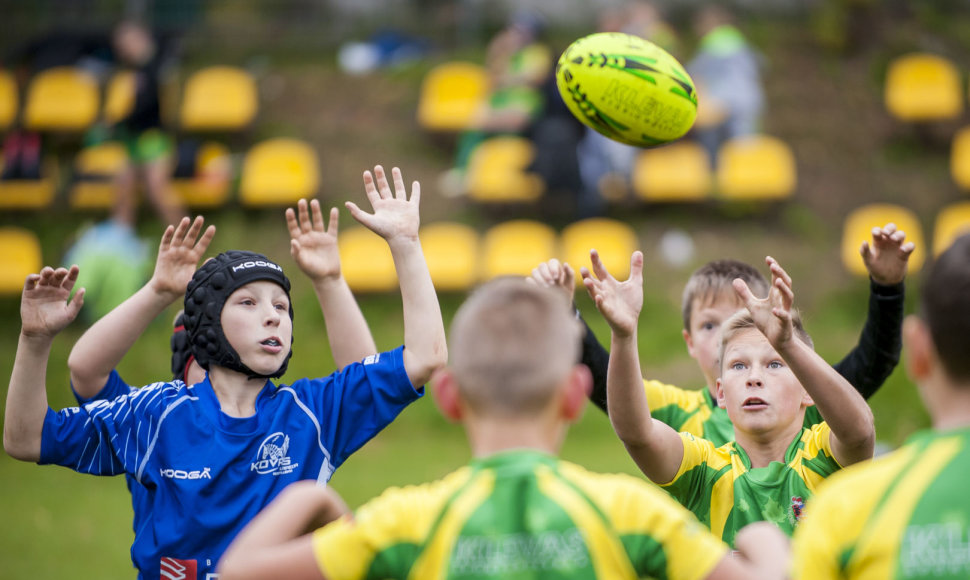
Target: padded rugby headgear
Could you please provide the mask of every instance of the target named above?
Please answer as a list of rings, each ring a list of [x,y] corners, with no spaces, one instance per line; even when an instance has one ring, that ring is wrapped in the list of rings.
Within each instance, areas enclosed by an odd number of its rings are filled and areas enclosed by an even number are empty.
[[[290,283],[280,267],[261,254],[246,251],[233,250],[221,253],[201,266],[195,273],[187,288],[184,303],[184,325],[189,336],[190,347],[198,363],[206,370],[213,364],[241,372],[252,378],[277,378],[285,373],[292,351],[292,337],[290,351],[280,368],[273,373],[265,375],[256,373],[243,364],[238,354],[230,345],[221,326],[221,312],[228,297],[237,289],[251,282],[263,280],[274,282],[283,288],[289,297]],[[292,302],[289,309],[289,317],[293,320]]]
[[[173,324],[173,332],[170,342],[172,354],[171,363],[171,368],[173,375],[173,380],[179,380],[184,382],[186,379],[186,370],[194,358],[190,346],[188,334],[185,328],[184,321],[184,312],[179,312]]]

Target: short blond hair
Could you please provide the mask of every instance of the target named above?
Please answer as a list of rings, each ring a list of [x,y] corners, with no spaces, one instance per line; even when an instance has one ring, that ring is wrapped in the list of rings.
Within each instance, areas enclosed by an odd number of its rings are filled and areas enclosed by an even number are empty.
[[[723,259],[709,262],[694,272],[688,280],[682,294],[682,317],[685,330],[690,331],[692,309],[695,301],[713,303],[723,294],[737,299],[739,309],[743,304],[732,285],[734,280],[740,278],[746,283],[754,295],[761,297],[767,296],[769,289],[768,282],[758,270],[751,265],[735,260]]]
[[[457,311],[450,328],[451,369],[463,397],[476,411],[507,416],[519,416],[536,412],[548,404],[558,387],[579,360],[581,345],[581,325],[569,308],[569,304],[556,291],[530,284],[521,278],[502,278],[487,283],[474,292]]]
[[[725,349],[728,343],[739,333],[743,330],[750,329],[758,330],[751,314],[748,310],[742,309],[734,314],[723,323],[720,328],[720,337],[717,364],[719,370],[722,368]],[[800,314],[795,308],[791,311],[794,333],[797,338],[810,347],[814,349],[814,343],[810,336],[804,328]]]

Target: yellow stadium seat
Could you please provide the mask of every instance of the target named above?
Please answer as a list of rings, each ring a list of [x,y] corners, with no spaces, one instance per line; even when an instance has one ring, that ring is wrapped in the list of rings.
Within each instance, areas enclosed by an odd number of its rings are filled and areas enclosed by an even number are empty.
[[[477,202],[494,204],[534,202],[544,193],[544,183],[540,176],[526,171],[535,156],[534,145],[526,138],[515,136],[501,136],[485,140],[475,148],[470,157],[466,175],[466,187],[469,198]]]
[[[955,183],[964,190],[970,191],[970,127],[965,127],[955,134],[951,148],[950,163],[950,169],[951,175]]]
[[[258,91],[256,83],[252,76],[243,69],[227,66],[215,66],[199,70],[189,76],[186,81],[180,109],[180,128],[189,131],[238,131],[247,128],[255,118],[258,108]]]
[[[315,196],[319,187],[319,162],[315,150],[303,141],[285,138],[276,138],[261,142],[253,147],[244,158],[241,171],[240,192],[240,202],[244,207],[288,206],[294,204],[301,198],[309,199]]]
[[[479,235],[473,228],[463,224],[451,222],[437,222],[421,228],[420,237],[423,250],[433,283],[437,291],[465,291],[478,282],[479,250]]]
[[[951,245],[955,239],[964,234],[970,233],[970,202],[959,202],[943,208],[937,216],[934,227],[933,250],[934,256],[938,255]]]
[[[355,227],[340,232],[338,240],[342,273],[350,288],[356,292],[384,292],[394,289],[398,284],[396,272],[391,254],[387,244],[381,237],[364,227]]]
[[[126,117],[131,111],[134,104],[136,89],[136,78],[133,71],[119,71],[111,76],[106,87],[105,92],[103,111],[102,115],[108,123],[115,123]]]
[[[558,256],[558,235],[550,226],[537,221],[521,219],[508,221],[493,226],[484,233],[482,243],[482,280],[488,280],[501,276],[527,276],[540,263]]]
[[[34,210],[47,208],[51,205],[58,187],[59,179],[58,165],[56,159],[48,158],[42,162],[41,179],[30,179],[0,180],[0,209]],[[0,154],[0,172],[3,167],[3,158]]]
[[[716,181],[718,195],[723,199],[734,201],[763,201],[780,200],[788,198],[793,194],[796,186],[796,166],[793,153],[788,145],[780,139],[763,135],[754,135],[728,141],[720,147],[717,158]]]
[[[582,284],[578,273],[580,267],[591,268],[590,249],[596,249],[603,263],[612,276],[620,280],[629,276],[631,255],[640,246],[636,233],[631,226],[623,222],[607,218],[588,218],[568,225],[561,233],[562,259],[573,267],[577,273],[577,285]]]
[[[709,159],[707,153],[701,145],[691,141],[682,141],[662,147],[645,150],[639,154],[634,165],[632,178],[633,190],[640,199],[650,202],[700,201],[708,198],[712,188],[712,178]]]
[[[417,118],[420,126],[428,131],[456,132],[471,128],[476,116],[486,102],[489,90],[489,78],[483,66],[466,62],[446,62],[436,66],[425,75],[420,88],[417,109]]]
[[[22,291],[27,275],[34,273],[39,273],[43,265],[41,247],[37,236],[30,230],[10,226],[0,228],[0,248],[4,248],[0,255],[0,295],[19,295]]]
[[[841,250],[842,263],[850,273],[861,276],[868,276],[863,260],[858,252],[863,241],[872,242],[871,232],[873,227],[881,227],[891,222],[896,224],[897,228],[905,232],[906,240],[915,244],[915,249],[909,260],[909,272],[916,272],[922,267],[926,251],[922,228],[916,215],[910,210],[901,206],[890,204],[875,203],[856,208],[849,213],[844,223]]]
[[[219,142],[209,141],[201,145],[196,155],[196,176],[189,178],[173,178],[170,184],[186,206],[196,208],[213,208],[225,205],[229,197],[232,180],[232,167],[230,153],[226,147]]]
[[[116,202],[117,184],[116,180],[128,163],[128,154],[126,149],[120,142],[107,142],[94,146],[85,148],[78,153],[74,162],[74,182],[68,191],[68,200],[70,207],[77,209],[110,209]]]
[[[100,110],[100,93],[97,81],[94,76],[80,69],[72,67],[56,67],[38,73],[29,84],[24,107],[24,122],[27,129],[45,131],[83,131],[94,123]]]
[[[959,117],[963,110],[963,93],[961,87],[960,74],[956,66],[946,58],[926,53],[913,53],[898,57],[889,64],[885,83],[884,96],[886,108],[893,117],[906,122],[915,122],[953,119]]]
[[[13,75],[8,71],[4,69],[0,69],[0,132],[8,129],[16,118],[19,108],[19,99],[17,83]]]

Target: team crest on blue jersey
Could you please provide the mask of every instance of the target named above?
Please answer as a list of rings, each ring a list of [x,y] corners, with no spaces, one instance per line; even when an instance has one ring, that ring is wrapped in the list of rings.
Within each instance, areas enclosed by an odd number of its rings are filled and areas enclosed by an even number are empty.
[[[261,444],[252,465],[250,470],[262,474],[285,475],[295,470],[299,464],[292,462],[288,454],[290,437],[281,432],[276,432],[267,437]]]

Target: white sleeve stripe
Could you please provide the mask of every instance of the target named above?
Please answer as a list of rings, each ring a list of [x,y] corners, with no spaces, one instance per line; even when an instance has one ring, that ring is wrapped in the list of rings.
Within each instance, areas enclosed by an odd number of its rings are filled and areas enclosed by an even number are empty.
[[[298,407],[304,412],[313,424],[317,432],[317,438],[318,446],[325,457],[324,466],[329,465],[331,458],[329,452],[325,447],[322,441],[322,429],[316,416],[311,411],[299,398],[296,392],[290,387],[282,387],[278,390],[290,393]]]
[[[159,422],[155,429],[145,453],[145,455],[140,464],[135,474],[136,480],[142,484],[141,477],[154,448],[156,442],[160,433],[161,424],[170,412],[183,402],[187,400],[197,400],[197,397],[193,397],[189,395],[183,395],[168,405],[159,418]]]

